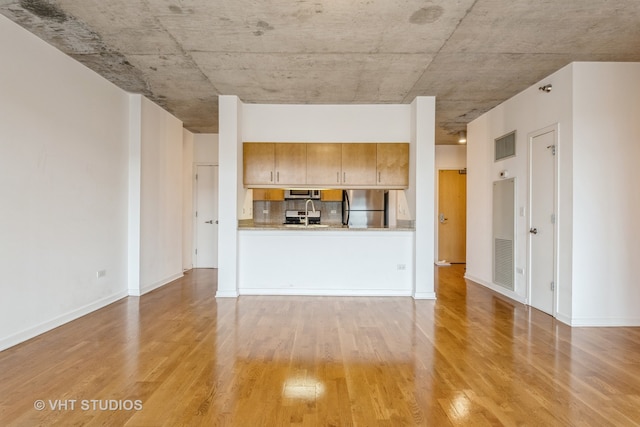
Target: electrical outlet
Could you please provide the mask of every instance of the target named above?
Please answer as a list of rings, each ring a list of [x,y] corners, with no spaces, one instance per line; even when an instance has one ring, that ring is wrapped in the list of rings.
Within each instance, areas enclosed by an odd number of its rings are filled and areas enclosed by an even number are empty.
[[[336,214],[337,212],[337,210],[333,209],[329,212],[332,214]]]
[[[106,276],[106,270],[99,270],[98,272],[97,270],[96,276],[97,278],[101,278]]]
[[[269,214],[269,210],[267,209],[263,209],[262,212],[264,214]]]
[[[517,273],[523,275],[524,273],[524,269],[522,268],[516,268]]]
[[[397,270],[405,270],[406,268],[406,264],[397,264]]]

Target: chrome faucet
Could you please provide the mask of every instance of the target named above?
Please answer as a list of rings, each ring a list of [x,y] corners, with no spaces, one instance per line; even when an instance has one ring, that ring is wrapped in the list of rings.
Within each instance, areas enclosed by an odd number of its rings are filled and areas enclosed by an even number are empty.
[[[311,202],[312,210],[314,214],[315,212],[315,206],[312,199],[308,199],[305,203],[305,227],[307,227],[309,223],[308,218],[309,211],[308,208],[309,202]]]

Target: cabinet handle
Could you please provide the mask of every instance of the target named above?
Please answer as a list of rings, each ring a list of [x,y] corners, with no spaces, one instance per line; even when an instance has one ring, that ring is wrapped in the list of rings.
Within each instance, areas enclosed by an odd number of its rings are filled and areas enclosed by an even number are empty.
[[[337,181],[335,182],[339,183],[340,182],[339,177],[339,172],[337,172]]]
[[[346,183],[346,172],[343,172],[343,183]]]
[[[277,177],[276,179],[278,183],[279,181],[279,170],[276,175]]]
[[[270,174],[270,182],[273,182],[273,171],[271,171]]]

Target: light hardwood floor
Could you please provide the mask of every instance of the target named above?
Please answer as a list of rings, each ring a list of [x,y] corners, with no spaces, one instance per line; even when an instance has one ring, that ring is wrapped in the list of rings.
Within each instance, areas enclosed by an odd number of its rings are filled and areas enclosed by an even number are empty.
[[[215,299],[216,270],[193,270],[184,278],[140,298],[128,298],[8,350],[0,353],[0,425],[24,426],[45,425],[171,426],[186,425],[223,426],[414,426],[484,425],[573,426],[640,426],[640,328],[571,328],[538,311],[505,299],[480,286],[463,280],[463,266],[437,268],[438,301],[415,301],[411,298],[327,297],[241,297],[237,299]],[[43,400],[44,409],[36,411],[37,400]],[[66,408],[51,408],[66,400]]]

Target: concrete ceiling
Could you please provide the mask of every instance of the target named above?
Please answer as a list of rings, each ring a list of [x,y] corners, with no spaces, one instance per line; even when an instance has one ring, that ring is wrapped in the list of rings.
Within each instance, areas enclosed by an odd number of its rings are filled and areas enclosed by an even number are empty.
[[[436,144],[456,144],[458,132],[470,121],[572,61],[640,61],[640,0],[208,0],[0,0],[1,13],[124,89],[143,94],[182,120],[186,128],[194,132],[218,133],[217,95],[236,95],[248,103],[344,104],[409,103],[417,96],[436,96]]]

